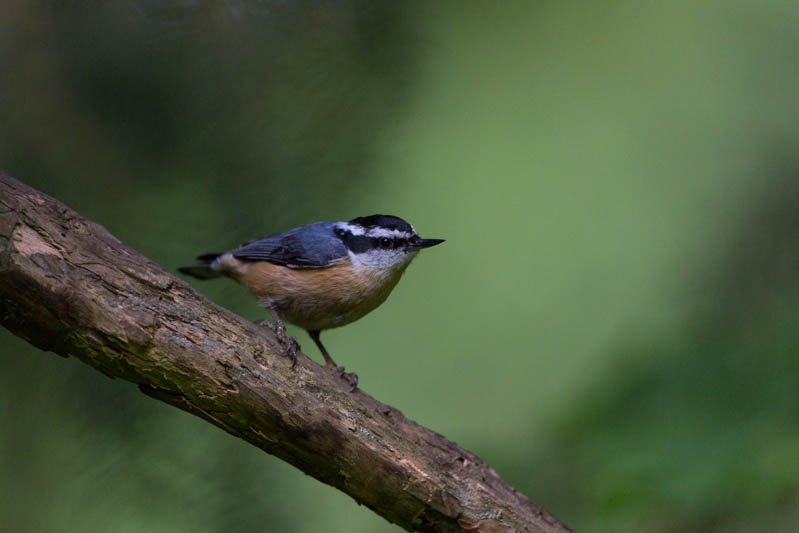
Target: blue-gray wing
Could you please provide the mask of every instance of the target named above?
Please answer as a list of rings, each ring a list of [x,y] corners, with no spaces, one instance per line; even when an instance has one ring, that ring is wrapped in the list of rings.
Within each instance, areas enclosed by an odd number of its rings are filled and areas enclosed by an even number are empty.
[[[239,248],[231,252],[235,258],[245,261],[264,261],[293,268],[323,268],[334,264],[348,256],[348,249],[336,235],[333,231],[334,227],[334,222],[320,222],[292,229],[288,232],[264,237],[245,243]]]

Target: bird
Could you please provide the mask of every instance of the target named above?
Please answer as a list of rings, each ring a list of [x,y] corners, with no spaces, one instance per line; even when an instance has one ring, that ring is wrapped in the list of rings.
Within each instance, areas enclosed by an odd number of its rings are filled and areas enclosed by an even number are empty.
[[[234,249],[223,253],[206,253],[196,258],[199,263],[178,268],[180,273],[202,280],[227,276],[243,285],[270,311],[272,322],[264,319],[255,323],[271,329],[295,365],[299,346],[294,338],[287,336],[283,320],[305,329],[322,354],[326,367],[335,372],[355,390],[358,384],[358,374],[347,372],[336,364],[320,340],[321,331],[343,326],[361,318],[381,305],[393,290],[408,266],[421,250],[440,244],[445,240],[420,238],[414,227],[402,218],[390,215],[376,214],[345,221],[321,221],[297,227],[283,233],[274,234],[249,241]]]

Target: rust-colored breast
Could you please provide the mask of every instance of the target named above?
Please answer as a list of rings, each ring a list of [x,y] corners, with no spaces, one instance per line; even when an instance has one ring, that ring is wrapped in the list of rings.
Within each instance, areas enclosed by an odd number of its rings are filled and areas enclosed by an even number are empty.
[[[366,269],[355,269],[348,258],[329,267],[314,269],[293,269],[265,262],[231,264],[229,269],[230,275],[244,285],[265,305],[274,305],[281,316],[289,322],[308,330],[320,330],[338,327],[359,319],[380,305],[388,296],[401,277],[404,269],[377,272]]]

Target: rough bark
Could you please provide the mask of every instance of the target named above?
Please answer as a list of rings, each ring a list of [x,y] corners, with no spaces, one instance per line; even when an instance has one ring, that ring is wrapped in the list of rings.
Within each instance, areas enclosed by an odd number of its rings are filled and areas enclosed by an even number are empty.
[[[405,418],[400,412],[360,391],[349,392],[347,386],[301,353],[295,369],[271,334],[209,301],[185,283],[61,203],[0,172],[0,323],[40,349],[75,357],[107,375],[136,383],[144,393],[194,414],[339,489],[388,520],[410,531],[493,531],[561,532],[570,530],[528,498],[508,485],[482,460],[442,436]]]

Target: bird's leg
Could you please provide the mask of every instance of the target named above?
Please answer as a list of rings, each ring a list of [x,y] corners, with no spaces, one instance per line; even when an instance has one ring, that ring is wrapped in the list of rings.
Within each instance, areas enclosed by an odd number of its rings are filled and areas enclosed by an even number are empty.
[[[297,353],[300,348],[298,343],[295,338],[287,335],[285,327],[276,310],[272,306],[268,306],[272,316],[273,321],[263,319],[255,321],[256,325],[268,327],[273,332],[280,343],[283,347],[285,352],[292,360],[292,368],[296,367],[297,357]]]
[[[336,365],[321,342],[319,330],[308,331],[310,337],[315,343],[324,357],[326,367],[338,373],[339,377],[348,383],[351,387],[350,392],[354,391],[357,387],[359,379],[357,374],[353,373],[346,373],[343,366],[340,367]]]
[[[313,331],[308,331],[310,337],[315,343],[319,349],[323,356],[325,360],[326,366],[333,369],[338,369],[338,367],[321,342],[320,337],[320,330],[315,330]]]

